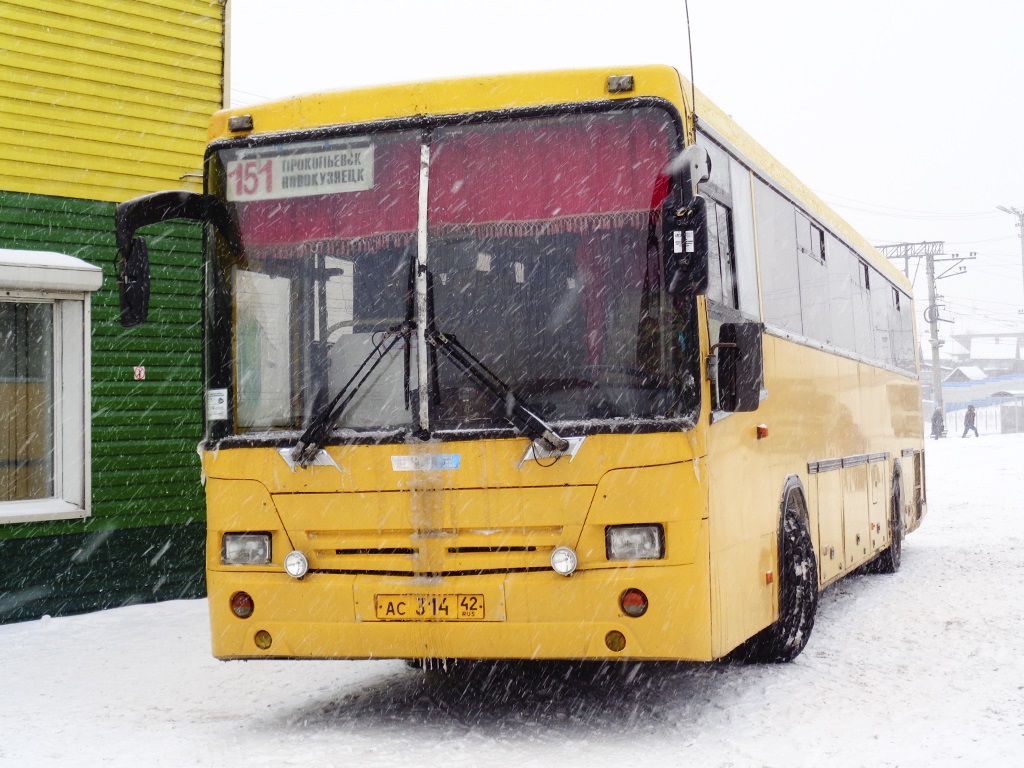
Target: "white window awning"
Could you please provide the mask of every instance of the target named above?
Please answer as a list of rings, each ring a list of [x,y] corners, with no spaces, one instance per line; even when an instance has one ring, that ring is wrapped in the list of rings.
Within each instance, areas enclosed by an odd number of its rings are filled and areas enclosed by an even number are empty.
[[[0,290],[17,290],[79,292],[94,292],[101,287],[103,280],[102,269],[78,258],[57,252],[8,249],[0,248]]]

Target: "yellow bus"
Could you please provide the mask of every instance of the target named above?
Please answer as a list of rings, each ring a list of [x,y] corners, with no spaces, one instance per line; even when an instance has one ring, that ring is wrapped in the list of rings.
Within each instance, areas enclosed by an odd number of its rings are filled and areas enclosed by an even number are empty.
[[[896,571],[903,539],[925,512],[923,442],[911,286],[901,274],[672,67],[645,66],[460,79],[312,95],[217,113],[211,120],[203,195],[168,191],[125,202],[116,213],[124,324],[146,319],[149,282],[143,226],[175,218],[205,222],[205,439],[201,448],[208,514],[207,579],[214,655],[219,658],[590,659],[791,660],[808,642],[820,590],[854,570]]]

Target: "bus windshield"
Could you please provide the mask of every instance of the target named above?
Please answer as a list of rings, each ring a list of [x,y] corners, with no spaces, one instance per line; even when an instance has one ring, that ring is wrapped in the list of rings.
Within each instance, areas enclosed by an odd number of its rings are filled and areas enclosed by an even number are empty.
[[[695,420],[699,402],[695,301],[674,301],[663,292],[658,214],[667,191],[664,169],[681,142],[669,113],[657,107],[525,117],[318,137],[217,149],[210,154],[210,191],[223,199],[240,226],[240,253],[219,242],[212,276],[211,333],[223,337],[211,346],[211,371],[229,371],[235,433],[303,429],[324,406],[343,393],[333,426],[344,435],[350,432],[483,430],[510,429],[510,408],[430,341],[438,334],[451,338],[534,414],[550,424],[613,427],[642,420]]]

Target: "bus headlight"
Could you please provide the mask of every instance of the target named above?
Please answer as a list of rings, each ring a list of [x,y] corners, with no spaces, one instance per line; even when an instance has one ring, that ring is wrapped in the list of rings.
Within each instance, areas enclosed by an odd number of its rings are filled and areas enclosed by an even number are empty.
[[[271,563],[271,535],[267,533],[224,533],[222,540],[222,564],[229,565],[264,565]]]
[[[307,572],[309,567],[308,561],[304,554],[297,550],[293,550],[285,557],[284,566],[287,573],[294,578],[299,579],[303,578]]]
[[[660,524],[643,524],[641,525],[629,525],[607,526],[606,531],[606,556],[608,560],[633,560],[662,559],[665,555],[664,527]]]

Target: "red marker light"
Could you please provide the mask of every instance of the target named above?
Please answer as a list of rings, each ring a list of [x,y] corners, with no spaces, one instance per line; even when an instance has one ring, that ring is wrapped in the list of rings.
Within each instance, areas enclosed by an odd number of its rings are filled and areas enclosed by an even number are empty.
[[[245,619],[251,616],[254,611],[254,601],[250,595],[244,592],[237,592],[231,597],[230,604],[232,612],[239,618]]]
[[[647,611],[648,605],[648,600],[645,594],[640,590],[635,588],[631,588],[624,591],[620,597],[620,605],[624,613],[631,617],[640,617]]]

